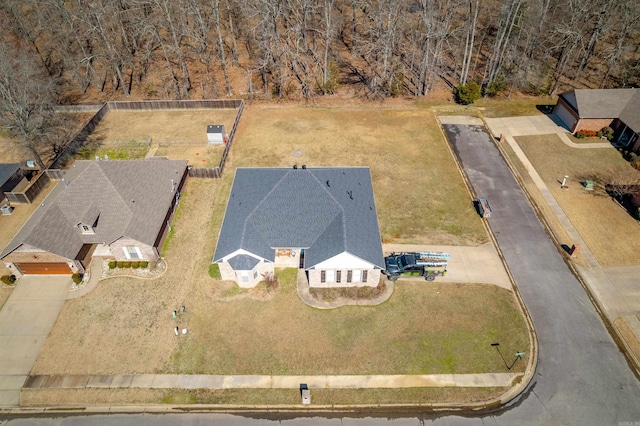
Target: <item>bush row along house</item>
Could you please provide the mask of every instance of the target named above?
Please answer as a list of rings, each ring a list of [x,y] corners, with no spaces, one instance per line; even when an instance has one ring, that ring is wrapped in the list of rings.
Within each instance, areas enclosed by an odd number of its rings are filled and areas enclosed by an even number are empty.
[[[76,161],[22,228],[0,254],[1,258],[13,274],[62,274],[83,273],[88,266],[93,256],[107,257],[117,260],[140,260],[155,263],[159,258],[159,251],[169,230],[169,224],[180,198],[180,194],[187,177],[187,161],[156,158],[145,160],[119,161]]]
[[[365,167],[303,168],[237,168],[212,263],[218,264],[223,279],[236,281],[240,287],[254,287],[265,275],[274,273],[274,268],[293,267],[303,270],[311,287],[330,287],[377,286],[384,263],[370,171]]]
[[[572,133],[587,130],[597,131],[608,126],[614,130],[614,139],[618,144],[636,152],[640,151],[640,89],[632,88],[628,89],[577,89],[560,94],[554,112]]]

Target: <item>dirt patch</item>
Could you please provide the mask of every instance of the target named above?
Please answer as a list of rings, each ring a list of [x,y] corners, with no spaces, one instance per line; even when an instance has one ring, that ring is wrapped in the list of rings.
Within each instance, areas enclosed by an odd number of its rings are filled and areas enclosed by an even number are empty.
[[[555,135],[516,137],[518,143],[534,166],[549,189],[600,264],[605,267],[631,265],[640,263],[640,227],[634,218],[602,189],[597,187],[595,191],[586,191],[581,183],[585,180],[596,180],[603,178],[619,179],[623,175],[639,173],[626,162],[615,149],[576,149],[568,147]],[[561,189],[560,184],[565,175],[569,175],[568,190]]]

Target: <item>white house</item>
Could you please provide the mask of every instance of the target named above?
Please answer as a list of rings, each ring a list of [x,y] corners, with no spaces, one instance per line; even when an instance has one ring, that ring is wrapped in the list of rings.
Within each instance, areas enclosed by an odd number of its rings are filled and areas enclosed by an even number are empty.
[[[384,261],[369,168],[362,167],[342,168],[237,168],[212,264],[218,263],[223,279],[236,281],[240,287],[252,287],[262,280],[264,274],[271,273],[278,267],[293,267],[305,270],[310,286],[321,287],[377,286]]]

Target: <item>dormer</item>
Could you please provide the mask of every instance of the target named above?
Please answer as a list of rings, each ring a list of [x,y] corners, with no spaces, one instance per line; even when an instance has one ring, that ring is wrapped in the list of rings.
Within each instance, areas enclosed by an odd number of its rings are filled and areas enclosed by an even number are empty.
[[[80,229],[82,234],[95,234],[94,228],[91,226],[83,223],[79,223],[81,224],[78,224],[78,228]]]
[[[77,227],[79,228],[82,234],[86,235],[90,235],[95,234],[95,228],[98,226],[99,214],[95,219],[92,224],[90,224],[83,222],[78,223]]]

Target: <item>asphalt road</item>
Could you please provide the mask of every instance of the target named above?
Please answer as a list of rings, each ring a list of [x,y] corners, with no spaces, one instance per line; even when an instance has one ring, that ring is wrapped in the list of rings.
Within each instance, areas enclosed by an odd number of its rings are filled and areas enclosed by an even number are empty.
[[[383,417],[354,416],[271,413],[239,416],[223,414],[153,415],[110,415],[15,419],[0,424],[21,425],[25,424],[60,425],[158,424],[299,425],[456,425],[460,424],[531,425],[615,425],[620,426],[640,424],[640,384],[605,328],[581,285],[572,274],[536,216],[530,204],[488,135],[481,126],[445,125],[445,129],[477,194],[488,197],[494,209],[489,223],[532,318],[538,335],[539,361],[535,376],[525,391],[507,406],[495,412],[468,416],[440,413],[389,414]]]
[[[488,197],[494,213],[488,221],[531,316],[538,335],[539,359],[535,376],[525,392],[508,407],[490,417],[497,424],[531,424],[614,425],[640,421],[640,384],[604,326],[583,288],[571,272],[535,214],[533,209],[489,135],[482,126],[462,125],[443,125],[445,131],[477,195]]]

